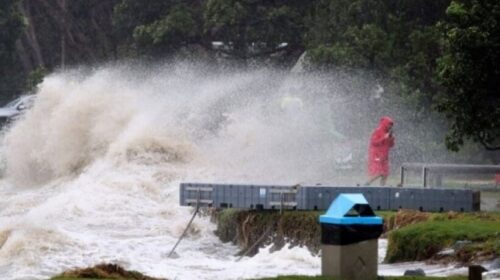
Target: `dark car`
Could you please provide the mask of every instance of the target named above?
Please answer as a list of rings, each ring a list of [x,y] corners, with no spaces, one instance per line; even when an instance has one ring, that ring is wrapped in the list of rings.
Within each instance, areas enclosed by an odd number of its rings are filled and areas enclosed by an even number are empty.
[[[5,123],[14,119],[20,115],[24,111],[29,108],[33,106],[35,99],[35,95],[23,95],[19,97],[8,103],[4,106],[0,108],[0,122]]]

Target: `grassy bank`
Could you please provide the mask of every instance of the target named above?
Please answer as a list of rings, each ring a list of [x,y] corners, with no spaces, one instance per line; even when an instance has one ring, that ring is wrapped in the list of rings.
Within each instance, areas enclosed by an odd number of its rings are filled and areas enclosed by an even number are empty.
[[[487,212],[481,213],[429,213],[406,210],[395,212],[385,211],[375,213],[384,218],[384,236],[388,237],[388,250],[386,261],[391,262],[419,260],[423,260],[434,257],[436,253],[448,247],[452,246],[459,241],[463,241],[453,254],[446,256],[453,261],[467,262],[477,259],[490,259],[500,255],[500,213]],[[221,211],[217,216],[218,229],[216,233],[223,242],[231,241],[240,246],[242,254],[252,255],[258,252],[258,246],[252,247],[254,245],[274,244],[275,248],[279,249],[286,243],[292,246],[306,246],[314,254],[319,254],[321,229],[317,218],[324,212],[314,211],[285,211],[281,217],[277,211],[248,211],[229,209]]]
[[[320,247],[320,234],[321,230],[318,220],[320,212],[316,211],[286,211],[281,215],[276,211],[254,211],[226,209],[216,214],[217,226],[216,235],[224,242],[232,242],[239,245],[241,249],[240,255],[244,254],[250,256],[256,254],[259,246],[253,245],[262,245],[273,244],[273,249],[279,250],[286,244],[293,246],[303,246],[308,248],[314,254],[318,254]]]
[[[386,257],[386,261],[390,263],[394,262],[403,261],[424,260],[435,256],[435,254],[447,247],[454,247],[455,251],[454,255],[457,261],[468,262],[477,258],[492,258],[500,255],[500,214],[490,213],[470,213],[468,214],[458,214],[454,215],[436,214],[431,215],[428,220],[407,226],[390,232],[388,236],[388,249]]]

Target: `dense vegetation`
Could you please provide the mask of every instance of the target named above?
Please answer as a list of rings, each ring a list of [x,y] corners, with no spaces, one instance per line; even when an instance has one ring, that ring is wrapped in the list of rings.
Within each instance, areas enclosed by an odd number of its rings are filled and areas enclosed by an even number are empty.
[[[266,65],[289,69],[302,53],[306,52],[309,62],[309,71],[321,70],[347,74],[358,73],[382,86],[387,94],[401,97],[420,113],[414,116],[416,121],[421,121],[430,116],[429,110],[433,108],[445,115],[450,122],[447,144],[450,149],[459,150],[468,138],[479,143],[489,150],[499,150],[500,123],[499,66],[500,20],[500,3],[495,0],[422,0],[405,1],[397,0],[334,0],[293,1],[235,0],[142,1],[130,0],[5,0],[0,3],[0,99],[5,100],[31,89],[45,73],[71,66],[97,64],[124,59],[159,60],[179,57],[247,67]]]

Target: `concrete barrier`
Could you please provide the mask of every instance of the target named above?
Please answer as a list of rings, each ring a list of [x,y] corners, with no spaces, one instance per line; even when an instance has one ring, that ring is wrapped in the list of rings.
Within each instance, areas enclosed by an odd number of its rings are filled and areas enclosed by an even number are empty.
[[[432,189],[410,188],[372,187],[333,186],[300,186],[266,185],[222,184],[190,183],[180,183],[180,205],[187,206],[195,206],[198,200],[202,207],[254,209],[286,209],[309,210],[326,210],[334,199],[341,193],[362,193],[374,210],[387,210],[410,209],[435,212],[450,211],[470,212],[480,210],[480,192],[467,189]]]

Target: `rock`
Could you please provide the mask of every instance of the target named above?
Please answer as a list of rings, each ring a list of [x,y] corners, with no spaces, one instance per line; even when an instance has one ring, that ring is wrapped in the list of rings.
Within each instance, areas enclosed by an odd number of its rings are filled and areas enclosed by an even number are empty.
[[[425,270],[423,270],[419,268],[418,269],[412,270],[407,270],[404,272],[404,276],[424,276],[426,275],[424,271]]]
[[[471,241],[467,240],[458,240],[460,241],[456,241],[454,245],[452,246],[455,251],[457,251],[463,248],[467,245],[472,243]]]
[[[162,254],[162,257],[167,258],[177,259],[180,258],[180,255],[174,251],[174,253],[173,251],[169,257],[169,254],[166,253]]]
[[[451,256],[455,254],[455,250],[452,248],[446,248],[436,254],[439,256]]]

